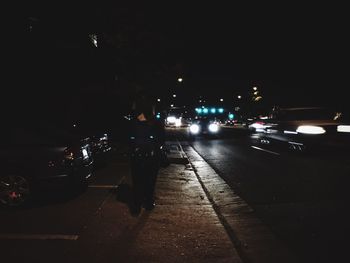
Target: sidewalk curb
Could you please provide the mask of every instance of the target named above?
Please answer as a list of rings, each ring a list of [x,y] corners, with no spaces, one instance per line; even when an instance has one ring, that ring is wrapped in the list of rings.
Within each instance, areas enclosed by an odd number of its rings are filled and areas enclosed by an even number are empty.
[[[281,241],[277,239],[268,227],[263,224],[261,220],[257,218],[252,208],[231,189],[228,185],[215,171],[200,155],[192,146],[187,145],[184,152],[180,144],[181,149],[187,156],[189,164],[194,171],[216,213],[231,239],[243,262],[254,263],[278,263],[282,262],[287,263],[294,263],[299,262],[291,252]]]
[[[167,152],[167,156],[170,163],[177,164],[183,164],[185,165],[189,163],[188,159],[186,155],[182,149],[180,144],[175,142],[167,142],[166,144]]]

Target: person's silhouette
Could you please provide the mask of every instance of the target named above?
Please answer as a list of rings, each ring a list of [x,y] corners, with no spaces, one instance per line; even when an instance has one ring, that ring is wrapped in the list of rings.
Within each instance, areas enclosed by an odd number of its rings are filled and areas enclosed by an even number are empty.
[[[132,182],[133,198],[131,206],[131,212],[136,215],[140,213],[142,206],[147,210],[152,210],[155,206],[154,194],[156,181],[160,163],[161,148],[164,143],[164,127],[155,117],[155,109],[151,99],[143,94],[139,94],[133,104],[133,118],[131,121],[130,131],[129,135],[131,158],[131,166]]]

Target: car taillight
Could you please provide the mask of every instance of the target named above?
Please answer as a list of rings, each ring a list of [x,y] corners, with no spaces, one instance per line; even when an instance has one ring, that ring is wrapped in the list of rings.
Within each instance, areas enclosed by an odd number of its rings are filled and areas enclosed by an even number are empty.
[[[75,155],[73,149],[69,148],[68,148],[64,150],[64,159],[69,161],[73,161],[75,159]]]

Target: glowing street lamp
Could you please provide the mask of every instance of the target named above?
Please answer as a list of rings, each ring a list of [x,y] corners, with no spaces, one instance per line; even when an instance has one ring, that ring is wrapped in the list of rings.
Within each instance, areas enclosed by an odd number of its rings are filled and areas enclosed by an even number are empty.
[[[162,100],[159,98],[158,97],[157,102],[160,102]]]
[[[240,95],[238,95],[237,98],[240,99],[243,97]]]
[[[181,78],[182,77],[178,78],[178,82],[182,82],[184,80]]]
[[[253,87],[253,90],[256,91],[257,91],[257,87]]]

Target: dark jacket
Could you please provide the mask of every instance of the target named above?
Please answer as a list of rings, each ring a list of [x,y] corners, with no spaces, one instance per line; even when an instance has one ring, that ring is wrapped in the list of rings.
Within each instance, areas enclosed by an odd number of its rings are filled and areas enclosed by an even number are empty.
[[[131,120],[129,131],[129,144],[132,155],[136,153],[143,155],[154,155],[159,156],[160,148],[164,145],[165,141],[165,134],[164,125],[160,122],[156,120],[146,121],[140,121],[136,119]]]

